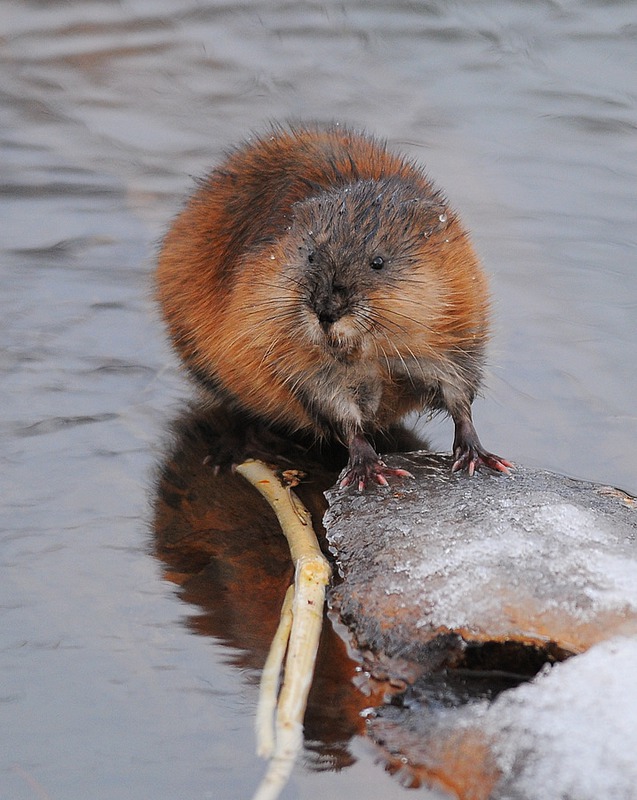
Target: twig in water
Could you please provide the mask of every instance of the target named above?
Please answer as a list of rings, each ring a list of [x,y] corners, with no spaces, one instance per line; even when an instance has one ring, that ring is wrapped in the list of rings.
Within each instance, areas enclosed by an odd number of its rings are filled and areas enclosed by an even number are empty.
[[[321,552],[309,512],[294,493],[280,481],[275,472],[262,462],[249,460],[237,466],[237,471],[258,489],[273,509],[287,539],[295,569],[294,586],[288,589],[281,614],[281,621],[275,635],[262,677],[257,718],[257,748],[259,753],[270,758],[267,771],[252,800],[275,800],[285,786],[302,746],[302,728],[309,690],[311,685],[322,624],[325,592],[331,573],[329,564]],[[283,682],[277,702],[276,697],[277,682],[287,643],[287,652]],[[272,729],[272,717],[276,707],[276,717],[274,733]]]

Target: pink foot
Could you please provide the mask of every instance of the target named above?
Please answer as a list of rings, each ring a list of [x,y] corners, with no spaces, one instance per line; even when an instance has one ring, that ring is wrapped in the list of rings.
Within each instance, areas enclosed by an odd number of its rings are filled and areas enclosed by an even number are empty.
[[[383,486],[388,486],[387,476],[413,478],[412,474],[406,470],[388,467],[381,459],[362,434],[356,434],[351,441],[349,448],[350,455],[348,469],[340,484],[340,489],[352,485],[356,485],[359,491],[364,491],[371,482]]]
[[[509,469],[513,467],[512,463],[496,455],[487,452],[482,446],[475,430],[469,412],[455,420],[455,435],[453,448],[454,460],[452,472],[464,470],[471,476],[475,473],[476,469],[485,466],[497,472],[509,474]]]
[[[350,485],[355,484],[360,492],[364,491],[371,482],[375,483],[382,486],[388,486],[387,476],[404,477],[414,478],[414,477],[409,471],[401,469],[388,467],[381,459],[372,464],[351,466],[340,484],[340,488],[344,488]]]
[[[472,446],[464,450],[457,448],[454,452],[455,461],[452,467],[452,472],[466,470],[471,477],[477,469],[484,466],[496,471],[509,474],[509,469],[514,467],[512,463],[496,455],[487,452],[482,449],[478,450]]]

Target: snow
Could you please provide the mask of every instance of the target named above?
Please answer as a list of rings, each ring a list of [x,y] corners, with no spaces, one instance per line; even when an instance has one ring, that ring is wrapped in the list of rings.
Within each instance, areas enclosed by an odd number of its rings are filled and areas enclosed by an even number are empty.
[[[478,725],[493,742],[492,751],[503,776],[494,793],[494,798],[523,798],[527,800],[545,800],[549,797],[577,800],[635,800],[637,794],[637,640],[633,638],[616,638],[592,647],[588,652],[554,666],[531,682],[504,693],[487,709]]]

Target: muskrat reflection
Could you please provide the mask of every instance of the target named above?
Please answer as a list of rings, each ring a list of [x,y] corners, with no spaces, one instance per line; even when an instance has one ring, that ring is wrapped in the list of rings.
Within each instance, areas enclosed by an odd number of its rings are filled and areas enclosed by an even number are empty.
[[[257,681],[277,626],[284,594],[292,579],[292,567],[287,543],[269,506],[244,479],[228,470],[213,478],[213,467],[205,465],[207,453],[214,452],[218,437],[233,424],[226,411],[195,409],[185,411],[172,425],[172,443],[159,470],[155,503],[154,538],[156,555],[165,563],[165,577],[179,586],[180,597],[198,608],[186,621],[194,633],[213,637],[234,650],[228,661],[242,669],[254,670]],[[360,712],[371,700],[357,691],[352,682],[358,665],[347,656],[345,647],[328,622],[324,629],[305,721],[306,747],[317,753],[317,768],[342,768],[352,761],[347,749],[348,740],[365,729]],[[310,510],[319,536],[323,535],[320,521],[327,505],[322,492],[333,484],[347,459],[342,450],[313,452],[283,440],[276,442],[279,466],[301,468],[308,476],[295,491]],[[412,444],[407,433],[402,444]]]

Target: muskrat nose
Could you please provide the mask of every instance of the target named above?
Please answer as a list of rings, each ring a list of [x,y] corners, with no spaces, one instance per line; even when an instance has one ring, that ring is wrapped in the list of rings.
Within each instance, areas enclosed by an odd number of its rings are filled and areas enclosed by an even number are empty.
[[[327,332],[332,325],[339,319],[339,315],[334,313],[326,312],[318,312],[317,315],[320,325],[324,332]]]
[[[319,322],[322,328],[327,331],[331,325],[338,321],[343,314],[343,309],[332,303],[328,303],[323,306],[315,309]]]
[[[346,313],[347,307],[347,294],[345,289],[341,284],[333,283],[330,288],[316,294],[313,300],[313,307],[322,328],[326,331]]]

